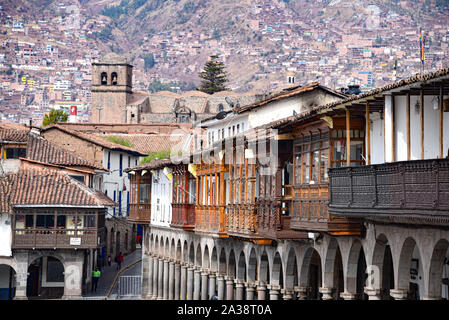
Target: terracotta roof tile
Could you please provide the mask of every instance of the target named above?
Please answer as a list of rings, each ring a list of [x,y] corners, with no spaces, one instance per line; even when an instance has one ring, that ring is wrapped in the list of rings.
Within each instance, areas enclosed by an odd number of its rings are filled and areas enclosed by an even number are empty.
[[[66,173],[58,170],[42,169],[23,169],[16,173],[11,173],[6,175],[0,179],[0,208],[1,212],[12,212],[11,207],[17,205],[39,205],[82,206],[91,207],[118,206],[116,203],[100,192],[92,189],[80,182],[72,178]]]

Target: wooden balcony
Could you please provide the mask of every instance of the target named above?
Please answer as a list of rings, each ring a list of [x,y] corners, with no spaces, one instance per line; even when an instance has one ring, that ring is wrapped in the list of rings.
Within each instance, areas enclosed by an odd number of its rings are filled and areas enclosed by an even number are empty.
[[[341,217],[364,217],[393,219],[409,223],[428,223],[449,224],[449,159],[436,159],[432,160],[423,160],[407,161],[357,167],[336,168],[329,170],[331,196],[329,205],[331,214]]]
[[[178,203],[176,204],[172,204],[172,218],[171,227],[176,228],[180,228],[187,231],[192,231],[195,227],[195,205],[188,203]]]
[[[291,223],[291,218],[286,210],[283,210],[283,207],[287,209],[289,200],[281,199],[277,200],[263,199],[259,199],[256,203],[257,216],[258,220],[258,232],[259,236],[271,239],[306,239],[308,234],[294,230],[290,227]],[[283,201],[286,205],[282,205]]]
[[[328,201],[329,203],[329,189],[327,184],[312,184],[308,185],[294,186],[293,207],[291,222],[291,228],[297,230],[311,232],[325,232],[334,235],[355,235],[360,234],[360,229],[361,225],[359,219],[350,219],[346,217],[333,216],[329,214]]]
[[[223,237],[228,237],[226,230],[225,225],[225,216],[224,212],[225,208],[223,206],[213,205],[195,205],[195,233],[206,234],[214,236]]]
[[[260,239],[257,228],[258,226],[258,219],[257,215],[256,206],[252,204],[228,204],[226,207],[226,228],[230,236],[234,236],[239,237],[257,240]]]
[[[150,223],[151,215],[151,204],[147,203],[149,204],[130,204],[129,207],[130,205],[128,220],[134,223],[141,224],[148,224]]]
[[[81,230],[79,229],[60,229],[50,228],[46,229],[42,228],[30,228],[26,229],[17,229],[13,230],[13,238],[12,249],[40,249],[51,248],[64,249],[75,248],[82,249],[97,248],[104,244],[104,228],[98,229],[93,228],[91,229],[86,228]]]

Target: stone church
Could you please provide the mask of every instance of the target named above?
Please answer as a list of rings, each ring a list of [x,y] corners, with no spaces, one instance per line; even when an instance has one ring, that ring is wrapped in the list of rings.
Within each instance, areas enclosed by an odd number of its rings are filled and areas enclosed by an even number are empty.
[[[124,58],[115,53],[109,53],[92,63],[91,115],[93,123],[123,123],[134,124],[157,123],[192,123],[214,115],[221,111],[227,111],[231,109],[231,105],[240,106],[254,103],[265,98],[264,93],[250,92],[240,94],[230,91],[222,91],[211,95],[198,91],[191,91],[180,94],[164,91],[152,94],[144,91],[133,91],[132,84],[132,65]]]

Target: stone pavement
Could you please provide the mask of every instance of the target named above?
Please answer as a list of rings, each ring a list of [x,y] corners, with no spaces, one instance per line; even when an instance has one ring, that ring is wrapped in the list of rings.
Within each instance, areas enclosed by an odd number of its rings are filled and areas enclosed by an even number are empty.
[[[91,292],[89,287],[89,292],[85,296],[86,298],[93,299],[97,298],[99,299],[103,299],[107,293],[114,280],[116,275],[119,270],[117,270],[117,264],[113,261],[109,267],[106,261],[106,264],[103,268],[101,276],[99,280],[96,292]],[[121,267],[123,268],[142,258],[142,249],[137,249],[131,253],[126,256],[124,256],[124,260]],[[140,275],[141,271],[141,263],[139,263],[122,273],[122,275],[129,275],[131,274]],[[111,295],[117,291],[116,285]]]

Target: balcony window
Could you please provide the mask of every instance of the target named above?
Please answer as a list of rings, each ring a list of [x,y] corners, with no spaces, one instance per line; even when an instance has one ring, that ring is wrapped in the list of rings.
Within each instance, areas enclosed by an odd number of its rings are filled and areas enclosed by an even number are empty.
[[[332,137],[332,150],[333,148],[332,157],[332,167],[336,168],[346,166],[347,149],[346,142],[346,130],[339,129],[333,130]],[[359,166],[364,164],[363,154],[364,154],[364,130],[354,129],[356,130],[350,130],[350,135],[351,139],[350,146],[350,166]]]
[[[57,228],[65,229],[66,227],[66,216],[64,215],[58,215],[57,218]]]
[[[140,184],[140,188],[139,201],[140,204],[146,204],[150,203],[151,199],[150,197],[151,193],[151,185],[149,184]]]
[[[37,215],[36,220],[36,227],[39,228],[54,228],[55,224],[54,223],[54,215]]]
[[[84,227],[87,228],[94,228],[96,227],[95,222],[95,215],[84,215]]]

